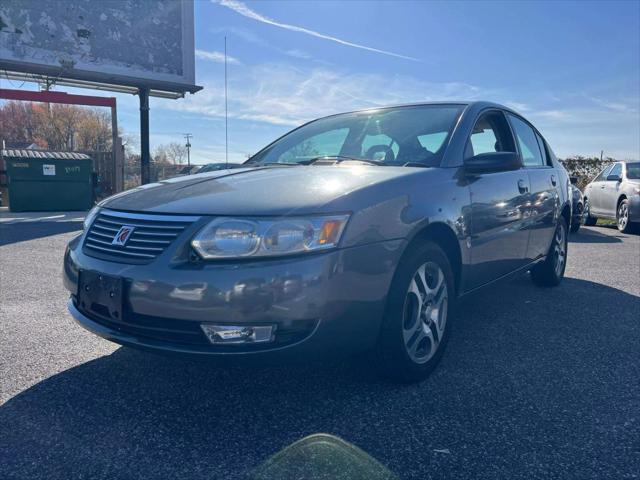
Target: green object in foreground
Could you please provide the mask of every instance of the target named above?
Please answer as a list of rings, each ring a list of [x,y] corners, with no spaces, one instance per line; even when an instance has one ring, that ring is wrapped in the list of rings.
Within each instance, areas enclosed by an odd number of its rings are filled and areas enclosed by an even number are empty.
[[[6,164],[8,181],[9,207],[12,212],[35,211],[51,211],[86,210],[90,208],[93,202],[92,167],[92,161],[87,155],[74,153],[36,152],[5,150],[2,154]],[[39,158],[33,158],[34,152]]]
[[[334,436],[326,434],[316,434],[301,439],[272,456],[248,477],[252,480],[297,480],[301,479],[310,480],[397,480],[396,476],[380,463],[360,449]]]

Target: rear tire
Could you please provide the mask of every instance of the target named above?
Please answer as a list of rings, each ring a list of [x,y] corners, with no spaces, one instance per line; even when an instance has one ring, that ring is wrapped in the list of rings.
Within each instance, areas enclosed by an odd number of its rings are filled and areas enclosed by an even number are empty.
[[[575,233],[579,230],[584,219],[584,209],[582,203],[578,203],[576,207],[577,212],[572,216],[571,220],[570,233]]]
[[[438,245],[432,242],[427,242],[413,248],[405,254],[399,264],[390,288],[382,326],[376,349],[379,374],[396,383],[411,383],[423,380],[431,373],[440,360],[449,337],[452,309],[455,298],[455,288],[453,272],[448,257]]]
[[[590,204],[588,200],[589,199],[585,199],[584,204],[584,225],[587,226],[592,226],[596,225],[597,221],[597,217],[591,216],[590,209]]]
[[[564,275],[566,265],[568,241],[567,228],[567,223],[564,217],[560,217],[553,239],[545,260],[532,268],[530,272],[533,283],[539,286],[546,287],[558,286]]]

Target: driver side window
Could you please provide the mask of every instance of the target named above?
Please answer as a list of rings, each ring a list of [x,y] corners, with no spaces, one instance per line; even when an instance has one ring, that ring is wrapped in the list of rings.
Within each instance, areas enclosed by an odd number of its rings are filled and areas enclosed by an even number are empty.
[[[612,169],[612,165],[608,166],[603,170],[601,172],[593,181],[604,181],[608,175],[610,170]]]
[[[503,114],[498,111],[491,111],[484,114],[478,119],[468,140],[465,150],[465,158],[469,158],[478,154],[496,152],[515,152],[515,145],[507,122]]]
[[[616,163],[610,171],[607,176],[611,175],[615,175],[619,177],[622,177],[622,166],[620,163]]]

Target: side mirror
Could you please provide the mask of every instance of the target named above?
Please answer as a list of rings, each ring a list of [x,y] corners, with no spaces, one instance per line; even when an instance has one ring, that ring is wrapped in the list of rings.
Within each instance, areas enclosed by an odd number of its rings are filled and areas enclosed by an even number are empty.
[[[574,185],[577,185],[578,181],[578,177],[576,176],[571,176],[570,179],[570,183]]]
[[[476,155],[465,160],[464,161],[465,170],[469,173],[488,173],[495,172],[516,170],[522,167],[522,163],[517,153],[513,152],[489,152]]]
[[[612,174],[614,175],[608,175],[606,179],[608,181],[613,181],[620,182],[622,179],[620,175]]]

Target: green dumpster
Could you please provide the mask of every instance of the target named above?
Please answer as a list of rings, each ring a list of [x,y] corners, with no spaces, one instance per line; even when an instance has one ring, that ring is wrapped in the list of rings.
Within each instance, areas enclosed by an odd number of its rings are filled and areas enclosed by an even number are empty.
[[[2,156],[6,166],[8,181],[9,205],[10,210],[14,212],[31,211],[50,211],[85,210],[90,209],[93,203],[92,162],[88,155],[71,152],[52,152],[36,150],[2,150]]]

